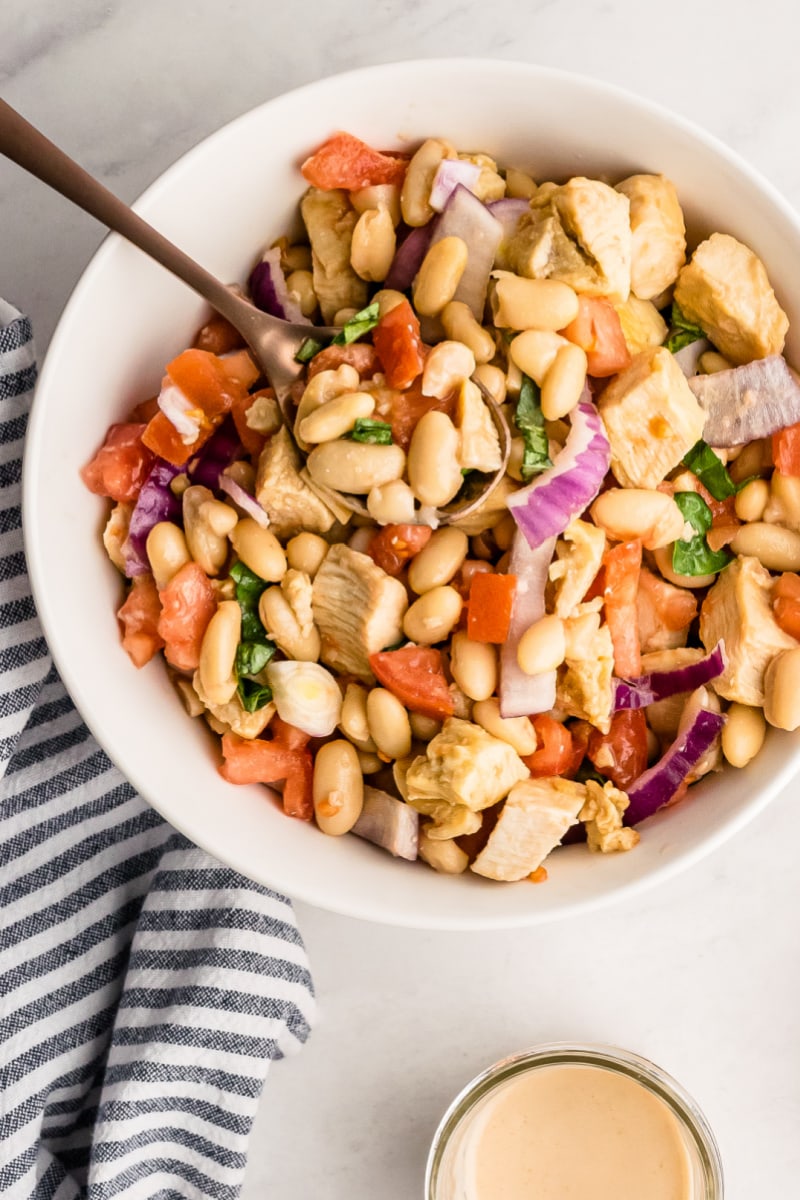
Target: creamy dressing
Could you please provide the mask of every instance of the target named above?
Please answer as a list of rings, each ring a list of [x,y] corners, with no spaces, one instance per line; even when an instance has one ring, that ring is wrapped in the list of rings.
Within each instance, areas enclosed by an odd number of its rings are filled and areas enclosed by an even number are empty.
[[[566,1064],[541,1067],[510,1079],[484,1098],[455,1131],[443,1161],[437,1200],[699,1200],[687,1140],[678,1119],[663,1101],[630,1077],[602,1067]]]

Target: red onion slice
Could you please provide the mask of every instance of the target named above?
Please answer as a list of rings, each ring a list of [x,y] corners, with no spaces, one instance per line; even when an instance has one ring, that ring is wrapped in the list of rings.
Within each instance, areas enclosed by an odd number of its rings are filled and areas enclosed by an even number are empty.
[[[714,743],[725,723],[725,716],[700,707],[687,728],[679,733],[672,745],[655,765],[643,773],[628,791],[629,805],[624,818],[626,825],[633,826],[651,816],[671,800],[680,786]]]
[[[281,257],[280,247],[274,247],[263,254],[261,262],[257,264],[251,273],[249,281],[249,287],[254,306],[276,317],[298,324],[311,325],[311,321],[303,315],[301,308],[289,291],[280,261]]]
[[[475,164],[468,161],[457,159],[442,159],[434,177],[429,199],[430,206],[437,212],[442,212],[450,196],[457,186],[462,185],[472,190],[480,175],[482,169]]]
[[[516,576],[517,581],[508,636],[501,650],[500,673],[500,711],[502,717],[525,716],[548,711],[554,706],[556,691],[556,671],[536,675],[529,675],[523,672],[517,662],[517,647],[522,633],[545,614],[545,588],[556,539],[550,539],[535,549],[531,548],[525,536],[517,529],[513,541],[509,560],[508,573]]]
[[[689,385],[706,415],[703,437],[710,446],[725,447],[739,445],[770,435],[786,427],[800,422],[800,385],[782,355],[772,355],[743,365],[709,375],[697,375],[689,380]]]
[[[727,664],[724,642],[720,641],[706,657],[695,663],[669,671],[655,672],[627,680],[616,679],[615,711],[643,708],[652,703],[671,696],[695,690],[722,674]]]
[[[610,464],[610,447],[600,416],[590,399],[587,387],[571,415],[571,428],[564,447],[553,465],[536,478],[526,487],[512,494],[507,501],[508,507],[533,550],[549,539],[560,535],[575,517],[579,516],[597,496]]]
[[[467,265],[454,295],[454,300],[466,303],[478,321],[482,321],[490,275],[503,234],[503,228],[483,203],[466,187],[461,184],[454,189],[439,219],[431,242],[431,246],[447,236],[457,236],[465,242],[468,250]]]
[[[435,218],[426,225],[411,229],[397,249],[384,284],[385,288],[406,292],[411,286],[431,242],[439,218]]]
[[[178,520],[182,504],[169,487],[172,480],[182,469],[159,459],[151,469],[141,489],[130,519],[128,533],[122,548],[126,576],[131,579],[151,571],[146,551],[146,540],[151,529],[160,522]]]
[[[411,861],[416,860],[418,851],[419,825],[419,815],[409,805],[384,791],[365,785],[362,811],[351,832],[358,836],[379,846],[395,856]]]
[[[255,498],[252,496],[233,479],[223,473],[219,477],[219,488],[230,496],[234,502],[263,528],[267,528],[270,524],[268,515]]]

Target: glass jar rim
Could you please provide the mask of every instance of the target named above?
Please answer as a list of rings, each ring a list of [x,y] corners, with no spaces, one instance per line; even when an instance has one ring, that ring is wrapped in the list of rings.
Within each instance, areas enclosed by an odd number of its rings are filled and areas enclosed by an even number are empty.
[[[440,1120],[430,1147],[425,1174],[425,1200],[436,1200],[435,1187],[444,1152],[452,1136],[477,1103],[507,1080],[527,1071],[549,1066],[582,1065],[615,1071],[637,1082],[666,1104],[688,1136],[698,1156],[705,1186],[705,1194],[697,1200],[723,1200],[724,1184],[721,1156],[714,1134],[698,1104],[673,1077],[656,1064],[640,1055],[616,1046],[590,1043],[553,1042],[536,1045],[495,1062],[468,1082],[455,1097]]]

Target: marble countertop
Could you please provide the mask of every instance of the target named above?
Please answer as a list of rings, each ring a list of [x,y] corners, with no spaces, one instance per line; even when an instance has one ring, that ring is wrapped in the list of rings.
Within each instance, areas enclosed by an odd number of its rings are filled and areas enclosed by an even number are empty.
[[[406,1200],[420,1196],[425,1157],[439,1114],[471,1075],[502,1055],[546,1039],[617,1043],[652,1058],[679,1078],[705,1110],[722,1148],[729,1200],[795,1200],[800,1176],[800,1022],[800,960],[795,920],[800,905],[795,784],[759,820],[710,858],[665,886],[598,914],[528,931],[471,935],[420,933],[375,927],[298,906],[321,1002],[318,1026],[302,1054],[271,1069],[254,1135],[244,1199]],[[623,85],[696,119],[748,158],[800,207],[800,159],[793,150],[800,103],[800,74],[796,69],[796,6],[789,0],[760,0],[756,27],[752,0],[729,0],[722,18],[716,5],[679,0],[657,8],[640,0],[461,0],[376,0],[364,8],[339,0],[307,0],[303,9],[266,0],[137,0],[4,0],[0,14],[0,89],[6,98],[128,201],[182,152],[235,115],[289,87],[350,67],[403,58],[479,54],[569,68]],[[8,164],[0,162],[0,293],[31,315],[42,351],[72,287],[103,236],[99,226]]]

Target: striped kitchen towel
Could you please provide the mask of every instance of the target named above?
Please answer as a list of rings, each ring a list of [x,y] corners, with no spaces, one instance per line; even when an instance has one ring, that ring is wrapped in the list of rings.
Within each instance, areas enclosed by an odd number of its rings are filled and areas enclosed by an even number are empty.
[[[0,1192],[19,1200],[168,1200],[237,1197],[244,1175],[248,1136],[270,1060],[297,1050],[308,1034],[314,1003],[306,955],[289,900],[228,870],[180,836],[140,799],[90,736],[52,665],[37,619],[25,570],[20,519],[21,450],[36,369],[29,322],[0,300],[0,877]]]

